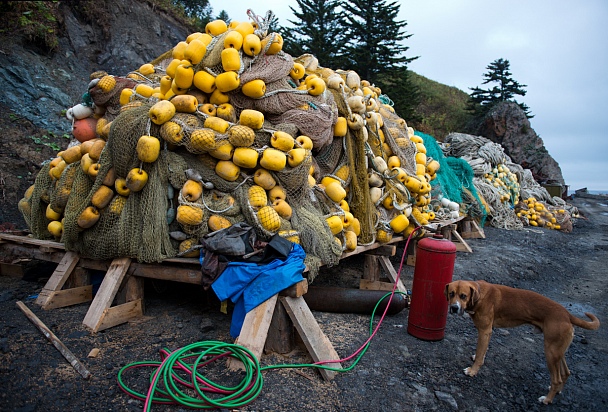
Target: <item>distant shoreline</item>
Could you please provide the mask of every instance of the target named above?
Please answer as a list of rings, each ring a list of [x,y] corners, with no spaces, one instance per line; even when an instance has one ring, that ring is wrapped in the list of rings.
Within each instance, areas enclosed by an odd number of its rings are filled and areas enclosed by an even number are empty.
[[[589,194],[593,194],[600,195],[598,194],[608,195],[608,190],[592,190],[588,189],[587,191]]]

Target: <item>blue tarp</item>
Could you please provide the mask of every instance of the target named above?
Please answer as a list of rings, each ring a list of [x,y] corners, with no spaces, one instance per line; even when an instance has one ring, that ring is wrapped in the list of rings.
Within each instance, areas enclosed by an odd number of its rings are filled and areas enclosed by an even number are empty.
[[[230,331],[231,336],[235,338],[239,336],[246,313],[258,306],[269,298],[303,279],[305,252],[299,244],[293,244],[292,250],[285,260],[276,259],[267,264],[261,265],[255,263],[241,262],[230,262],[220,276],[212,283],[211,287],[221,301],[229,299],[235,304]]]

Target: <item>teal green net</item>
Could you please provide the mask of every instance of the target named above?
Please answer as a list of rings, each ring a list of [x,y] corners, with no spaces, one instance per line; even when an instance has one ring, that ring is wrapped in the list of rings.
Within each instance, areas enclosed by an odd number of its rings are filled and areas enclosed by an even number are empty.
[[[441,148],[434,137],[415,130],[415,135],[419,136],[423,139],[427,157],[438,161],[440,166],[435,179],[431,181],[431,186],[435,195],[440,193],[451,200],[465,206],[462,210],[470,216],[474,218],[479,218],[482,227],[488,214],[487,213],[473,183],[474,173],[470,165],[464,160],[460,158],[450,157],[445,157]]]

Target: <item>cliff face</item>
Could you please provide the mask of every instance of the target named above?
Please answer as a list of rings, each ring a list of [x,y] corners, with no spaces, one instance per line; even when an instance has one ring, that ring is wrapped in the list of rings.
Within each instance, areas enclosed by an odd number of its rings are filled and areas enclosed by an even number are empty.
[[[109,0],[104,2],[105,9],[113,11],[103,16],[103,26],[94,21],[89,23],[72,8],[69,2],[60,4],[59,10],[63,28],[57,50],[49,54],[29,44],[24,38],[3,36],[0,57],[0,78],[5,93],[0,94],[0,103],[18,115],[30,121],[35,125],[61,135],[71,130],[71,124],[61,115],[62,111],[80,102],[89,81],[89,74],[97,70],[104,70],[111,74],[124,76],[130,71],[151,60],[171,48],[189,34],[189,30],[171,16],[143,1],[131,1]]]
[[[111,74],[123,76],[171,48],[189,34],[191,30],[162,10],[154,9],[148,2],[140,0],[131,1],[105,0],[100,7],[106,13],[90,22],[77,12],[73,2],[60,2],[58,20],[61,26],[61,34],[58,47],[53,53],[43,50],[16,33],[3,33],[0,37],[0,82],[4,91],[0,95],[0,230],[27,227],[17,205],[27,188],[33,183],[42,162],[53,157],[59,150],[67,148],[71,131],[71,124],[63,114],[65,110],[81,102],[83,93],[87,90],[90,73],[99,70],[104,70]]]
[[[487,114],[476,133],[502,145],[506,154],[510,156],[513,162],[519,164],[523,167],[531,170],[536,180],[541,183],[556,183],[565,184],[559,164],[551,157],[544,145],[543,141],[532,128],[525,114],[517,104],[512,102],[505,102],[496,106]]]

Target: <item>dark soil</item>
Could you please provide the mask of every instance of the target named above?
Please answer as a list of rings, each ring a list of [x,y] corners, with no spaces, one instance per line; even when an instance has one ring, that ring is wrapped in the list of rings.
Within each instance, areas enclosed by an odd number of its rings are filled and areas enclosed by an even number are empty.
[[[258,398],[242,410],[401,411],[453,410],[468,411],[608,411],[608,330],[604,324],[597,332],[576,328],[574,340],[566,355],[572,374],[562,394],[557,396],[552,406],[539,405],[536,398],[547,393],[549,376],[544,359],[542,337],[529,326],[495,331],[484,367],[474,379],[462,374],[476,348],[476,330],[469,318],[448,317],[444,340],[433,342],[420,340],[407,333],[408,309],[393,316],[387,317],[362,360],[352,371],[338,374],[332,382],[325,382],[317,371],[305,368],[264,371],[264,386]],[[122,392],[116,383],[117,371],[127,363],[144,360],[158,360],[160,348],[176,349],[197,341],[212,340],[232,342],[229,333],[230,316],[220,313],[217,299],[200,289],[171,282],[146,281],[145,318],[93,334],[82,324],[88,304],[43,312],[33,301],[47,279],[34,275],[29,281],[5,276],[0,277],[0,387],[0,411],[141,411],[143,404]],[[469,240],[473,253],[457,253],[454,279],[478,279],[536,291],[557,301],[577,316],[592,312],[605,322],[608,317],[606,298],[606,264],[608,260],[608,203],[601,200],[577,198],[571,201],[585,216],[575,220],[574,232],[566,233],[542,229],[509,231],[486,227],[486,239]],[[314,311],[316,319],[340,356],[345,357],[354,352],[368,337],[370,315],[325,313]],[[93,374],[89,380],[84,380],[28,320],[14,303],[23,300]],[[357,287],[361,275],[362,257],[356,256],[343,261],[339,267],[324,270],[312,284]],[[312,360],[301,345],[288,355],[265,354],[260,364],[305,363]],[[401,273],[407,287],[411,287],[414,268],[406,265]],[[158,405],[153,410],[182,411],[186,407]],[[86,358],[93,347],[101,350],[97,358]],[[402,248],[392,261],[398,269]],[[233,373],[217,371],[220,375],[235,378]],[[142,384],[147,378],[142,376],[133,380]]]

